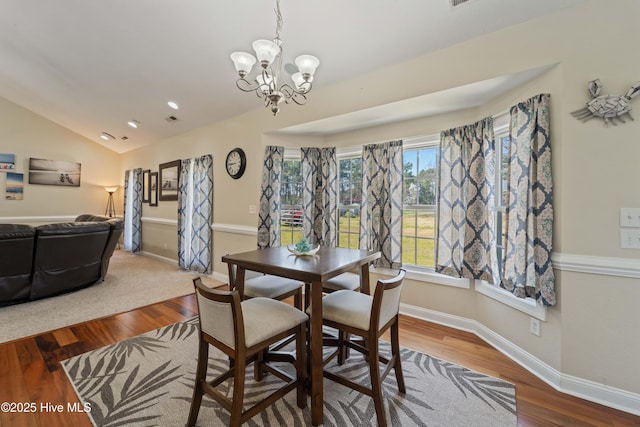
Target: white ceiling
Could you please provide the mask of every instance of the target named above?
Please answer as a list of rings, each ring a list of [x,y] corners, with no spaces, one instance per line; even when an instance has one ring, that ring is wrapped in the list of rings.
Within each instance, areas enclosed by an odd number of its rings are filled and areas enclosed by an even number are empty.
[[[235,50],[249,51],[253,39],[273,38],[275,31],[274,0],[73,0],[0,0],[0,95],[117,152],[125,152],[198,127],[262,107],[254,95],[241,93],[235,86],[236,74],[228,55]],[[280,0],[284,24],[282,34],[285,64],[303,52],[315,55],[322,60],[314,81],[315,91],[366,72],[408,59],[579,3],[585,0],[471,0],[455,8],[446,0]],[[425,100],[435,100],[446,108],[478,100],[480,87],[471,85],[449,93],[434,94]],[[335,124],[322,121],[325,130],[334,132],[378,123],[364,112],[335,118]],[[481,83],[499,91],[526,75]],[[382,107],[385,115],[398,119],[409,118],[392,105]],[[421,99],[423,115],[436,114],[433,104]],[[318,127],[311,124],[293,130],[297,132],[317,133]],[[118,140],[106,142],[98,138],[101,131],[112,133]],[[125,124],[132,118],[142,123],[142,127],[134,130]],[[166,105],[169,100],[177,101],[181,108],[175,112]],[[169,124],[164,118],[174,114],[179,120]]]

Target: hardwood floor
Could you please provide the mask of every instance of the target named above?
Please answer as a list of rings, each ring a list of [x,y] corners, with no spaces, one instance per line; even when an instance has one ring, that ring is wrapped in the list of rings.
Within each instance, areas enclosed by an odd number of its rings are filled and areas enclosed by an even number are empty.
[[[14,408],[24,412],[0,411],[0,427],[45,426],[92,426],[88,418],[83,412],[70,412],[67,404],[80,403],[60,364],[61,360],[179,321],[187,319],[197,314],[195,296],[189,295],[142,308],[0,345],[0,402],[15,402]],[[402,345],[514,383],[516,390],[519,426],[640,426],[640,417],[559,393],[474,335],[402,315],[400,339]],[[42,406],[51,403],[48,413]],[[61,408],[55,405],[62,405],[62,412],[52,410]]]

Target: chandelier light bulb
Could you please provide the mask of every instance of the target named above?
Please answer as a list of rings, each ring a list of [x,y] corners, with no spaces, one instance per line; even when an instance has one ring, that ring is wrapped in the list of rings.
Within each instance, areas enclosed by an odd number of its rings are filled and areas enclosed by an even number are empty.
[[[308,90],[309,84],[306,84],[312,82],[313,80],[313,76],[310,76],[306,81],[302,73],[298,72],[299,73],[294,73],[291,77],[295,85],[296,89],[297,90],[303,93],[304,93]]]

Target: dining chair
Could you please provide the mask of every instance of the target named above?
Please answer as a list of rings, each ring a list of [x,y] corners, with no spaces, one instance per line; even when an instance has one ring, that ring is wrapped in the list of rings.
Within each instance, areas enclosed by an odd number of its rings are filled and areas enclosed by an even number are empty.
[[[338,364],[343,364],[345,359],[345,349],[350,348],[362,353],[369,366],[371,388],[366,387],[338,374],[324,370],[322,376],[373,398],[377,418],[379,426],[387,426],[382,395],[382,383],[391,370],[394,369],[399,392],[406,393],[402,370],[398,335],[399,305],[405,270],[401,269],[398,275],[390,279],[377,281],[373,296],[348,290],[340,290],[332,293],[323,298],[323,324],[338,330],[338,340],[324,340],[331,345],[335,345],[337,349],[323,360],[323,368],[338,355]],[[379,354],[379,337],[390,328],[391,332],[391,357],[387,358]],[[386,366],[382,374],[380,372],[380,361]]]
[[[242,301],[237,290],[229,291],[214,290],[204,286],[200,278],[193,278],[196,293],[199,315],[199,345],[196,374],[192,401],[187,426],[195,426],[204,393],[208,395],[230,413],[230,426],[239,426],[284,396],[295,388],[297,392],[297,407],[306,408],[306,397],[303,387],[307,376],[306,372],[305,327],[308,317],[305,313],[285,303],[273,299],[258,297]],[[246,366],[251,363],[259,364],[259,369],[270,373],[283,381],[284,385],[270,393],[245,411],[242,403],[245,393],[245,374]],[[292,334],[296,336],[296,354],[285,360],[279,357],[274,360],[292,362],[295,366],[295,377],[270,364],[269,355],[263,352],[272,344]],[[209,346],[213,346],[229,357],[231,361],[229,369],[207,382],[207,370],[209,359]],[[233,393],[231,399],[215,388],[231,378],[233,379]]]

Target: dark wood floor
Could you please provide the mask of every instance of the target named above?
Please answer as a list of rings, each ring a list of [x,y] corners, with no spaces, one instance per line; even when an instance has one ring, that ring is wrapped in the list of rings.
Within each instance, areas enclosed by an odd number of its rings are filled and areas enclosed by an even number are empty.
[[[92,426],[85,413],[71,413],[67,411],[67,403],[79,402],[60,364],[61,360],[197,315],[197,309],[194,296],[189,295],[142,308],[0,345],[0,402],[15,402],[15,409],[29,408],[33,402],[36,406],[35,412],[19,413],[0,411],[0,427],[39,426]],[[486,374],[501,378],[516,384],[518,422],[519,426],[640,426],[640,417],[559,393],[474,335],[449,328],[403,316],[401,320],[401,345],[447,360]],[[43,412],[40,406],[47,403],[64,405],[64,413]]]

